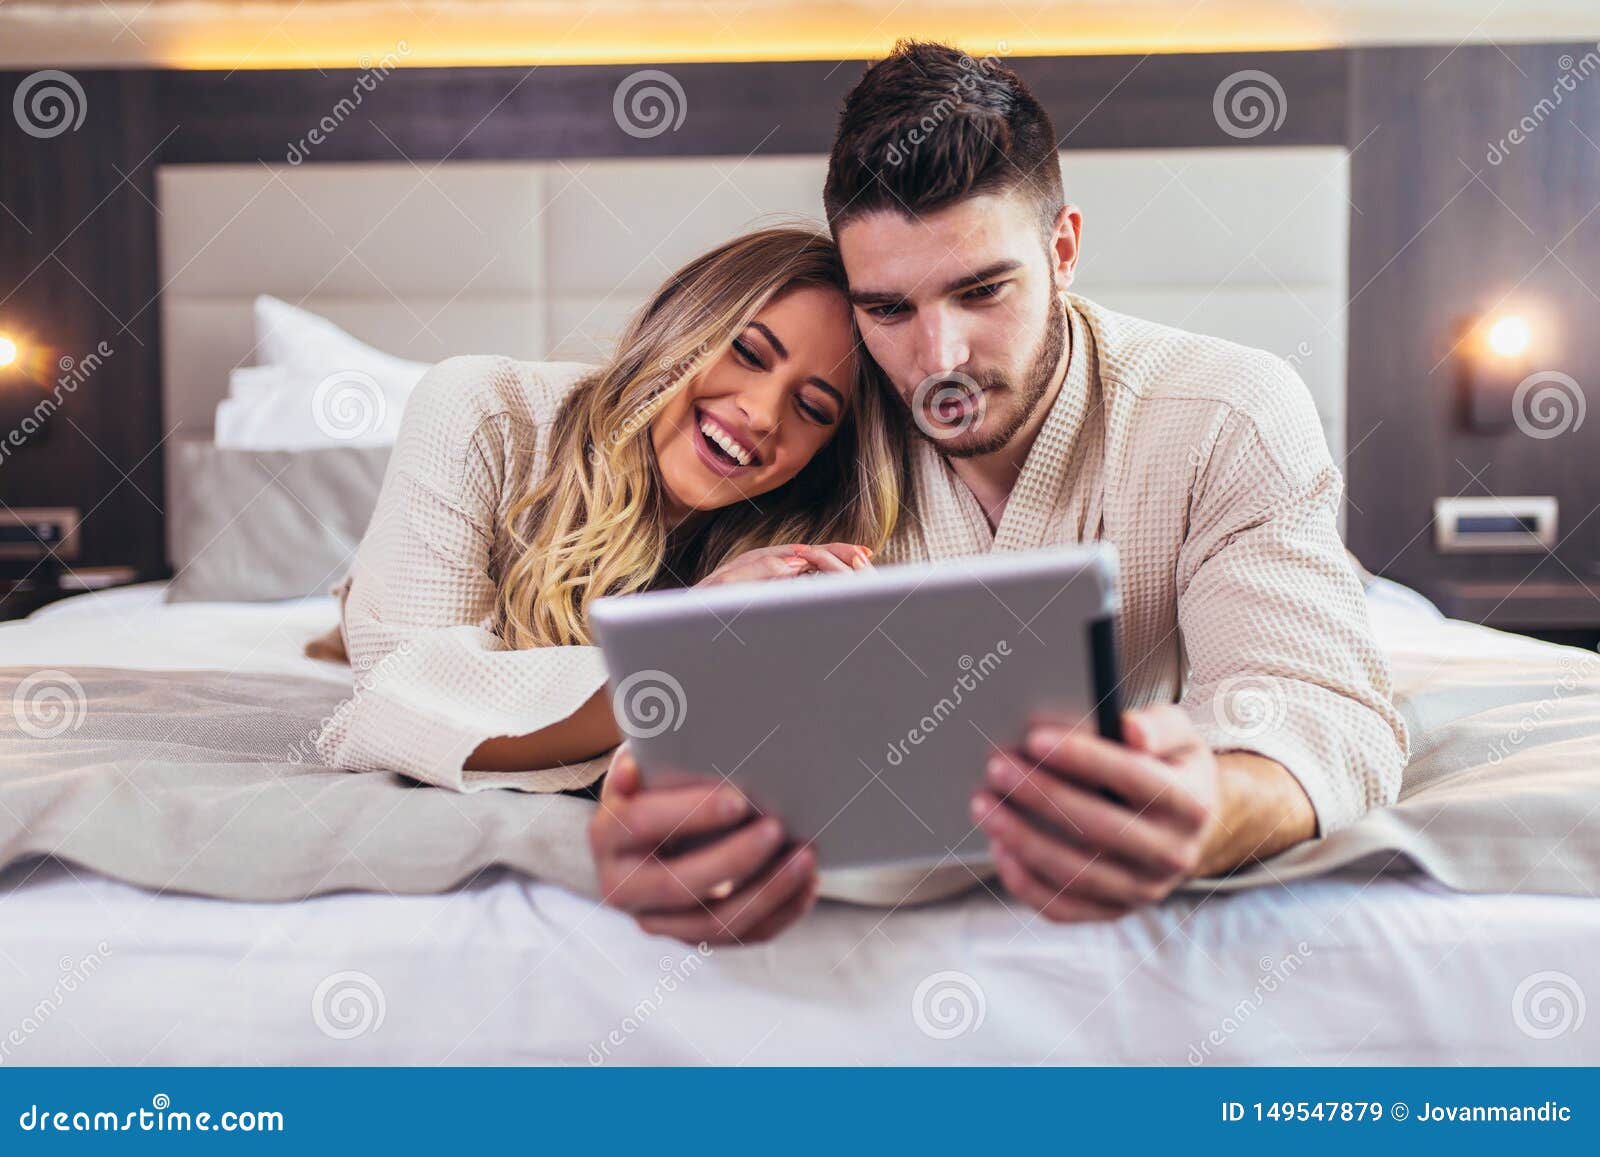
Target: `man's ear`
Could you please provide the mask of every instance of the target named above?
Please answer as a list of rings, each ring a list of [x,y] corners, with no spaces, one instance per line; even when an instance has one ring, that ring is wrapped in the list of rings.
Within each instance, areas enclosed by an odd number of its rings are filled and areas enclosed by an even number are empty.
[[[1056,292],[1065,293],[1072,285],[1079,256],[1082,225],[1082,211],[1075,205],[1068,203],[1063,206],[1056,216],[1047,251],[1053,259],[1052,280]]]

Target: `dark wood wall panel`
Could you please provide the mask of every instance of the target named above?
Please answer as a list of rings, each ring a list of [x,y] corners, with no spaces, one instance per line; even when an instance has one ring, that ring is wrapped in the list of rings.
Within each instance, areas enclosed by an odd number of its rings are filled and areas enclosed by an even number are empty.
[[[1513,426],[1500,434],[1462,430],[1456,409],[1460,355],[1450,354],[1463,321],[1499,305],[1525,313],[1536,326],[1528,369],[1568,373],[1587,393],[1587,404],[1600,409],[1600,99],[1600,74],[1576,80],[1557,102],[1551,96],[1594,45],[1371,50],[1354,53],[1351,93],[1351,139],[1367,138],[1353,159],[1351,274],[1349,443],[1350,545],[1364,561],[1430,593],[1443,594],[1446,579],[1593,580],[1600,555],[1600,412],[1555,438],[1533,438]],[[1435,551],[1430,521],[1435,496],[1550,493],[1560,500],[1563,541],[1554,555],[1442,556]],[[1524,117],[1537,118],[1522,143],[1500,146]],[[1491,145],[1505,157],[1491,164]]]
[[[865,61],[663,64],[685,92],[685,115],[680,129],[644,139],[628,135],[613,117],[613,93],[638,65],[400,70],[389,75],[312,155],[313,160],[394,159],[398,150],[415,160],[515,158],[812,153],[829,151],[840,102],[867,66]],[[1324,52],[1025,58],[1004,61],[1020,73],[1047,107],[1067,148],[1343,144],[1345,137],[1347,54]],[[182,127],[163,152],[165,161],[284,161],[289,147],[352,91],[359,73],[297,71],[163,72],[160,85],[162,121]],[[1268,70],[1284,87],[1287,113],[1277,131],[1242,140],[1221,131],[1211,101],[1221,80],[1248,69]]]
[[[1024,79],[1049,111],[1066,148],[1173,147],[1279,147],[1293,145],[1340,145],[1345,144],[1349,53],[1343,51],[1197,54],[1039,58],[1009,62]],[[1283,88],[1283,118],[1276,128],[1247,137],[1222,131],[1212,105],[1218,86],[1235,74],[1248,71],[1266,72]]]
[[[50,395],[63,377],[83,381],[60,393],[61,405],[26,444],[0,461],[0,500],[10,506],[75,505],[91,516],[84,526],[85,563],[132,563],[150,571],[163,566],[161,463],[159,409],[153,168],[141,162],[162,140],[154,98],[157,74],[133,71],[75,73],[84,93],[86,113],[80,130],[42,139],[25,133],[11,113],[11,95],[26,73],[0,73],[6,115],[0,121],[0,305],[0,330],[16,331],[37,354],[32,381],[9,379],[0,388],[5,401],[0,437],[8,435],[20,410]],[[78,367],[103,343],[112,352],[90,373]]]

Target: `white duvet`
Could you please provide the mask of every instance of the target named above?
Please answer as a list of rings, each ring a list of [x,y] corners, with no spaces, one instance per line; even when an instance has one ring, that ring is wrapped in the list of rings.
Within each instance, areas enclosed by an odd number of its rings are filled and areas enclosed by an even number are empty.
[[[1600,1061],[1600,1038],[1582,1020],[1588,998],[1600,992],[1600,901],[1574,897],[1456,895],[1421,877],[1389,876],[1368,883],[1326,878],[1205,899],[1178,899],[1111,924],[1055,926],[984,892],[934,907],[884,912],[824,903],[806,924],[768,946],[705,951],[641,934],[626,918],[556,888],[495,871],[446,896],[333,895],[277,906],[154,894],[43,861],[0,875],[0,1064],[393,1063],[1068,1063],[1562,1064]],[[262,606],[162,603],[156,585],[73,599],[0,630],[5,664],[110,665],[300,673],[342,682],[349,671],[302,658],[300,644],[333,621],[331,599]],[[1390,593],[1373,604],[1375,626],[1404,681],[1456,647],[1485,643]],[[1521,641],[1498,635],[1512,663]]]

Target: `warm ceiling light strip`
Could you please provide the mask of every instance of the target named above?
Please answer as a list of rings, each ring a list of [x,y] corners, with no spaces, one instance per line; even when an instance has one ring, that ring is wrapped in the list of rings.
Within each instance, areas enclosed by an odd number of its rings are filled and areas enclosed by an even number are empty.
[[[176,19],[188,5],[148,7],[136,19],[137,43],[125,35],[100,49],[120,54],[137,51],[144,63],[196,69],[314,67],[355,68],[394,54],[404,41],[403,66],[495,65],[860,59],[881,57],[900,35],[945,40],[977,53],[1016,56],[1324,48],[1338,39],[1330,18],[1306,7],[1254,0],[1203,7],[1180,19],[1168,5],[1075,4],[1066,6],[1019,0],[996,8],[990,4],[908,5],[898,14],[885,15],[892,6],[823,0],[805,4],[656,4],[644,3],[451,6],[446,15],[437,5],[303,5],[287,20],[273,7],[205,5],[205,19]],[[85,28],[77,29],[73,45],[60,45],[70,56],[92,51]],[[41,25],[33,33],[48,40],[50,31]]]

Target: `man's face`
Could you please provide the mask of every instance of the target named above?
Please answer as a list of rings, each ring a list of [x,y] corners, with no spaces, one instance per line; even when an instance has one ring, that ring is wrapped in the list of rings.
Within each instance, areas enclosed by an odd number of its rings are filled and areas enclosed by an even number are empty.
[[[1028,421],[1053,383],[1067,341],[1063,294],[1071,279],[1080,217],[1070,208],[1053,234],[1041,229],[1036,208],[1022,195],[1004,194],[971,197],[926,216],[913,217],[891,210],[868,213],[847,222],[837,232],[858,323],[870,353],[894,383],[920,431],[951,457],[975,457],[1001,449]]]

